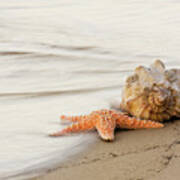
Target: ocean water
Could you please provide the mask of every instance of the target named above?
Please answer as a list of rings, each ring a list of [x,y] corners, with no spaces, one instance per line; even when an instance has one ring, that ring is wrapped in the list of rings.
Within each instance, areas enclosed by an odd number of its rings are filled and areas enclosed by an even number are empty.
[[[51,138],[47,136],[48,133],[65,127],[60,124],[59,115],[64,114],[85,114],[97,109],[108,108],[112,99],[120,98],[121,89],[125,79],[137,65],[149,65],[154,59],[162,59],[168,67],[180,67],[180,2],[177,0],[111,0],[90,0],[54,0],[50,1],[38,0],[6,0],[0,2],[0,118],[0,140],[1,144],[0,151],[0,179],[4,180],[9,179],[17,180],[24,179],[41,174],[50,169],[60,166],[66,158],[70,158],[78,152],[92,147],[90,145],[99,139],[97,133],[85,133],[59,138]]]

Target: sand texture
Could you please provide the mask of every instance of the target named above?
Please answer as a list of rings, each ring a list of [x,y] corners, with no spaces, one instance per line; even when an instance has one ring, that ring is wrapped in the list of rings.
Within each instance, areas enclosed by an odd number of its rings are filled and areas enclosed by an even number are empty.
[[[81,179],[88,180],[96,179],[101,180],[146,180],[170,180],[168,179],[176,180],[180,180],[180,173],[179,169],[180,165],[180,121],[177,120],[172,122],[166,123],[164,128],[160,129],[142,130],[132,130],[124,131],[118,130],[116,133],[116,140],[111,143],[102,142],[99,138],[97,143],[93,145],[87,150],[76,157],[61,165],[57,170],[53,170],[45,175],[32,180],[77,180]]]

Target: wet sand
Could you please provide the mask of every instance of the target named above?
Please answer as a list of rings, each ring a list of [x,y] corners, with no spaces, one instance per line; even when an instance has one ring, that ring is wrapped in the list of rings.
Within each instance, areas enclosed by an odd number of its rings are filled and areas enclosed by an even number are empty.
[[[167,180],[171,179],[175,180],[179,180],[180,174],[179,168],[180,164],[180,121],[176,120],[171,122],[165,123],[165,127],[161,129],[141,130],[118,130],[116,133],[116,140],[111,143],[104,142],[99,139],[97,143],[89,147],[89,149],[70,160],[61,165],[58,169],[49,171],[44,175],[40,177],[34,178],[31,180],[60,180],[58,179],[67,180],[77,180],[81,179],[90,180],[94,179],[103,180],[144,180],[148,179],[157,180]]]

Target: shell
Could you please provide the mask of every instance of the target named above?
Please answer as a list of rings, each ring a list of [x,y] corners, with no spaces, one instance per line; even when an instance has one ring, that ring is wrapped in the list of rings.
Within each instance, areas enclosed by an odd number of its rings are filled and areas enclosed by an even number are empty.
[[[172,116],[180,117],[180,69],[174,69],[166,70],[164,63],[160,60],[156,60],[148,69],[148,67],[140,66],[136,68],[133,75],[129,76],[126,80],[125,86],[124,86],[122,94],[122,100],[120,104],[120,109],[126,112],[135,117],[143,119],[148,119],[152,120],[157,121],[169,120]]]

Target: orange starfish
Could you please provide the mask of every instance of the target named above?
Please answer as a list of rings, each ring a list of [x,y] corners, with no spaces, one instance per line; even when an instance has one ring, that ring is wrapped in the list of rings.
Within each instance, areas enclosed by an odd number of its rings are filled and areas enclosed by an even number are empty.
[[[155,122],[148,120],[139,120],[135,118],[131,117],[130,117],[124,113],[113,110],[104,110],[94,111],[88,115],[82,116],[68,116],[62,115],[61,118],[62,120],[74,122],[72,125],[58,132],[49,135],[52,136],[60,136],[65,135],[72,132],[77,132],[87,130],[91,130],[96,128],[101,138],[104,140],[110,141],[114,140],[114,129],[117,127],[131,129],[152,128],[159,128],[163,127],[163,124],[156,122]]]

